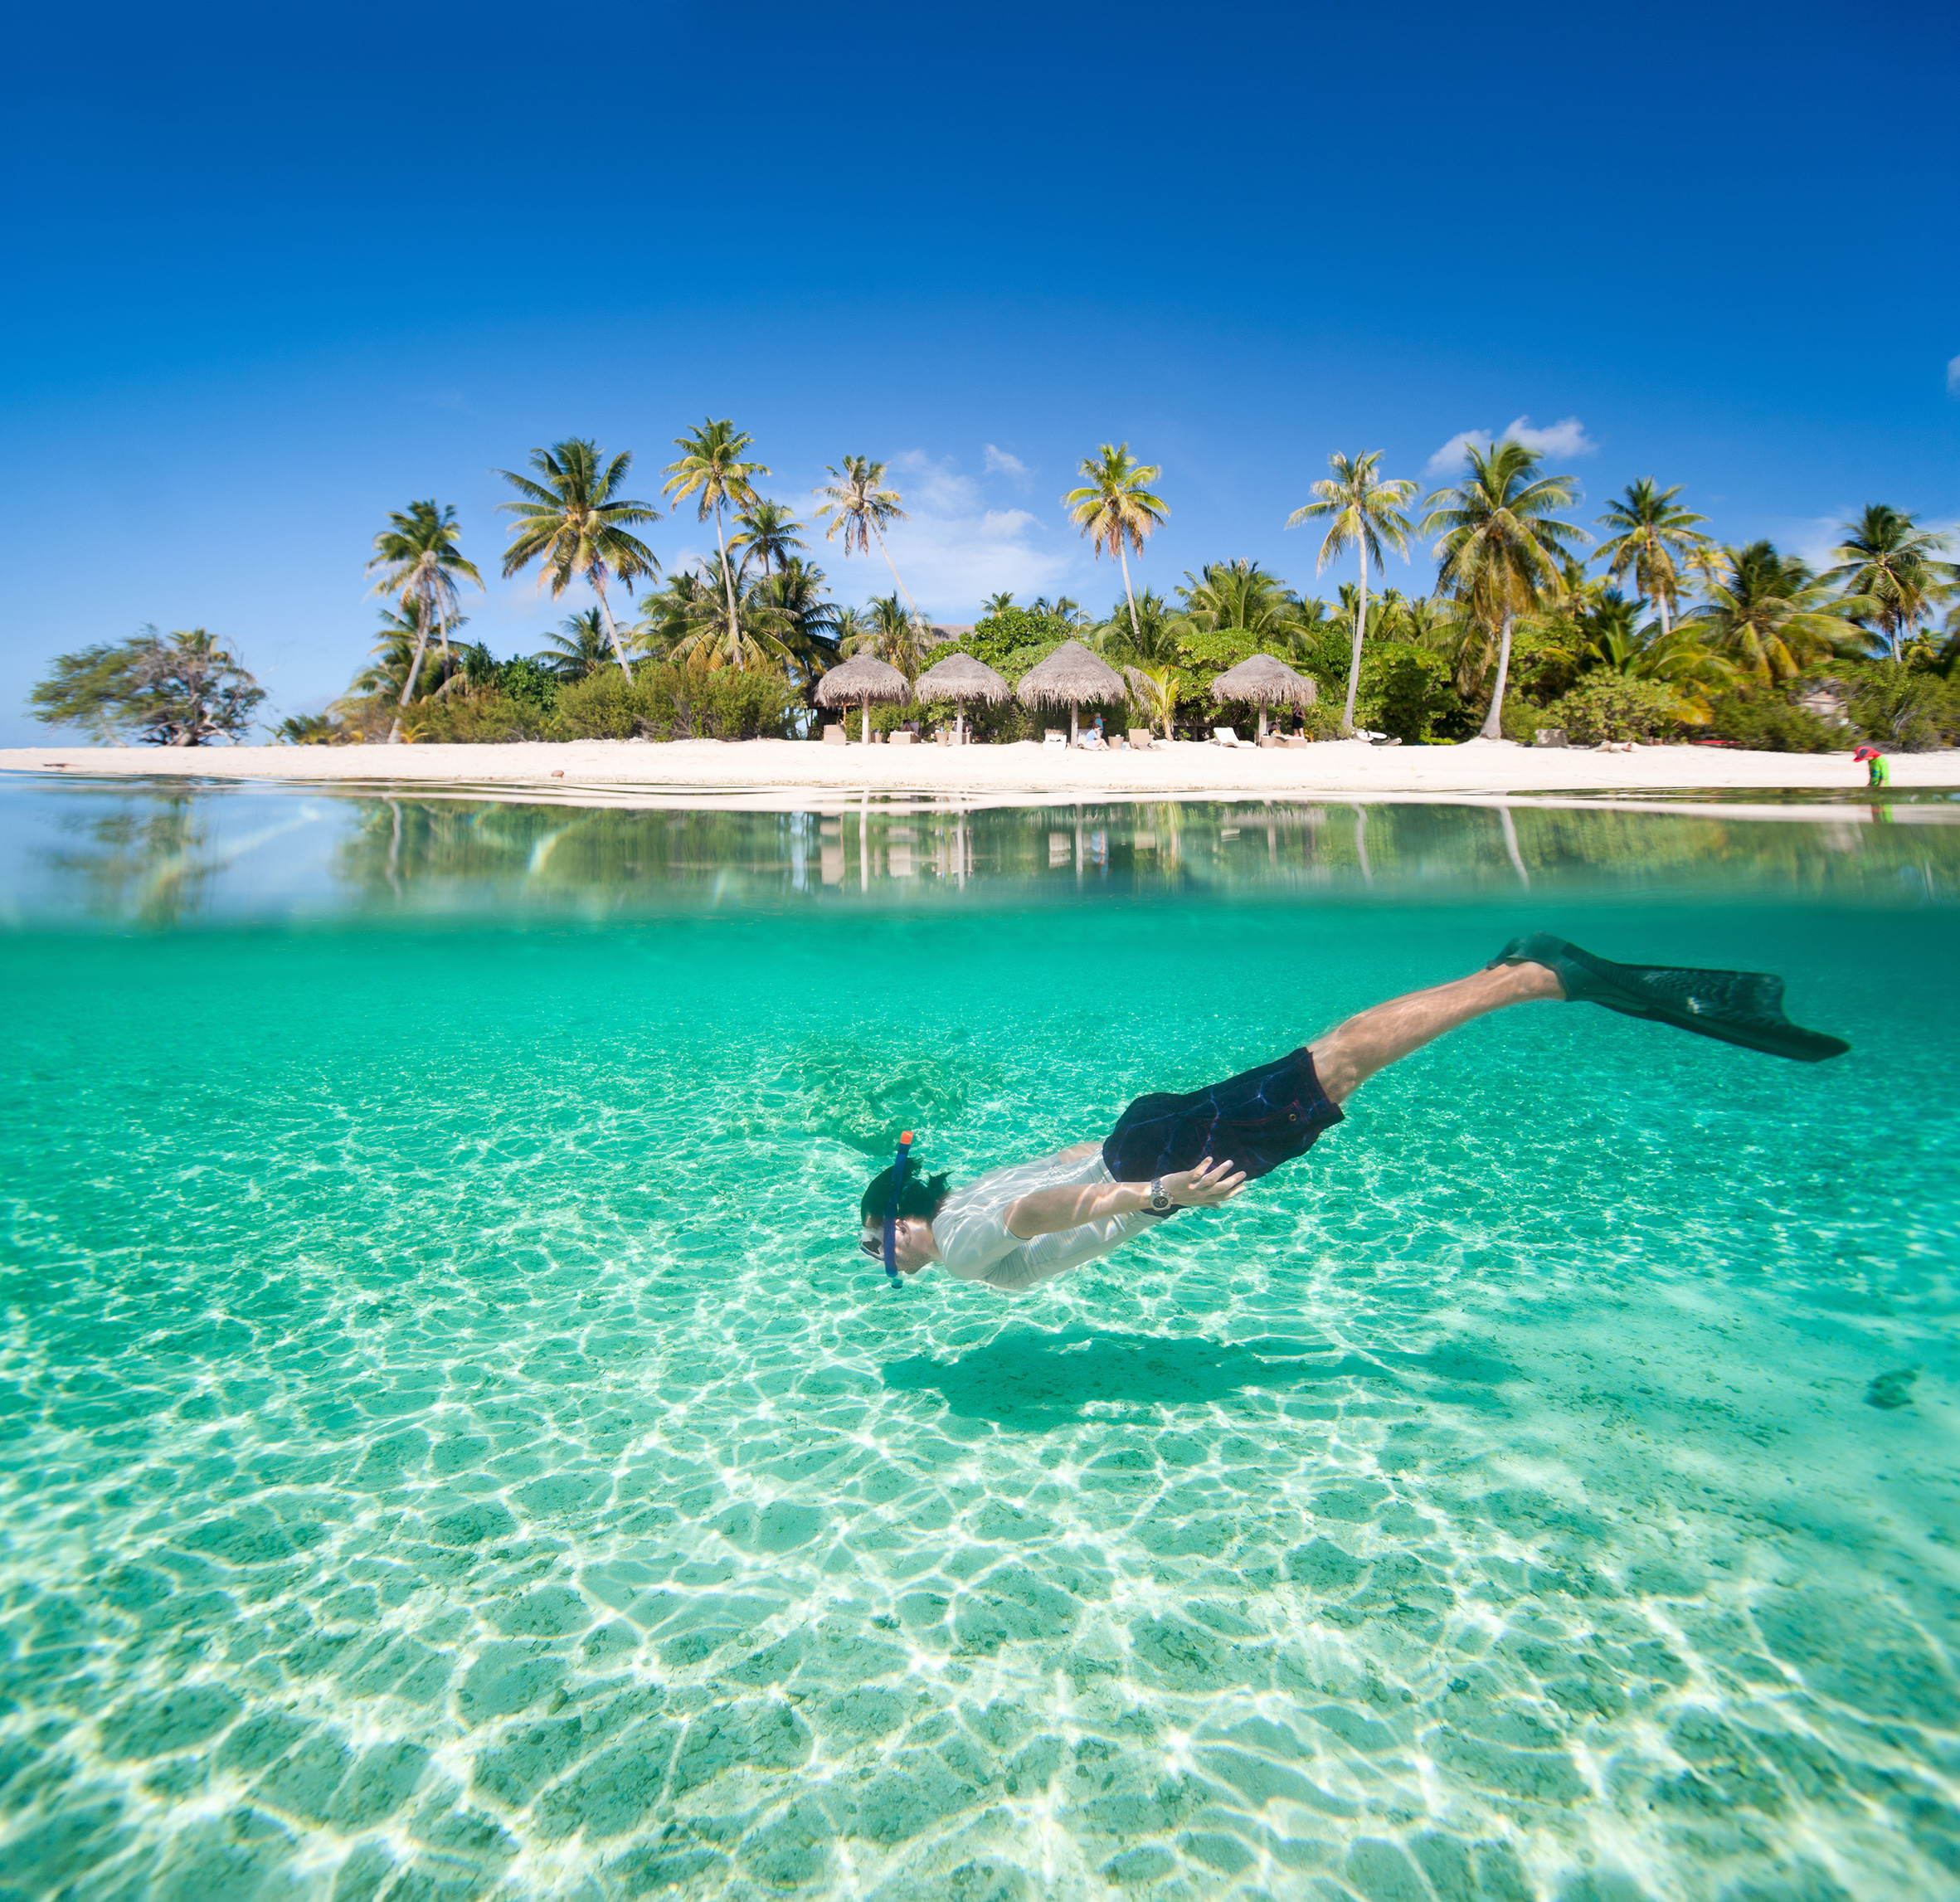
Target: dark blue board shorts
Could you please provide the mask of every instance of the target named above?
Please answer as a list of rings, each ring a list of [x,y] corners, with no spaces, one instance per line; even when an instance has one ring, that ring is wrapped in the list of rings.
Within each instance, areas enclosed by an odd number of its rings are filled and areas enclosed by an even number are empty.
[[[1155,1093],[1140,1097],[1129,1106],[1103,1145],[1104,1163],[1116,1182],[1148,1182],[1162,1175],[1192,1169],[1205,1158],[1230,1161],[1250,1180],[1263,1175],[1303,1154],[1324,1131],[1344,1119],[1342,1111],[1328,1099],[1316,1074],[1311,1055],[1303,1047],[1277,1060],[1189,1094]]]

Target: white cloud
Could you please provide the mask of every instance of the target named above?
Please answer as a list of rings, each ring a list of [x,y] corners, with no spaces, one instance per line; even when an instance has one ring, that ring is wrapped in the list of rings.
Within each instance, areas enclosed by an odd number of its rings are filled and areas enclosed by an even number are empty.
[[[1588,436],[1579,419],[1575,416],[1568,417],[1543,429],[1531,427],[1528,416],[1520,416],[1505,429],[1502,440],[1511,440],[1547,457],[1560,458],[1597,453],[1598,445]]]
[[[1019,458],[990,443],[984,445],[984,469],[986,473],[1004,473],[1017,478],[1024,478],[1028,473],[1026,466]],[[1960,365],[1960,359],[1956,359],[1956,363]]]
[[[1466,430],[1457,433],[1443,444],[1430,458],[1427,465],[1427,473],[1432,476],[1441,476],[1455,473],[1461,464],[1467,449],[1473,446],[1481,450],[1490,447],[1492,438],[1488,431]]]
[[[1428,460],[1427,473],[1433,477],[1455,473],[1462,462],[1467,447],[1487,450],[1494,440],[1513,440],[1548,458],[1559,459],[1596,453],[1598,445],[1587,435],[1579,417],[1570,416],[1542,429],[1531,426],[1529,416],[1519,416],[1496,438],[1490,431],[1473,429],[1460,431],[1442,445]]]
[[[1783,552],[1797,554],[1814,569],[1821,570],[1836,566],[1834,551],[1842,540],[1843,514],[1797,520],[1782,524],[1772,538]]]
[[[954,620],[975,611],[985,595],[1003,589],[1023,596],[1053,591],[1077,563],[1074,544],[1044,546],[1053,531],[1027,510],[986,508],[972,479],[916,450],[892,459],[888,480],[902,494],[908,519],[893,524],[886,537],[891,556],[922,610],[929,618]],[[832,591],[845,601],[889,591],[890,572],[873,547],[868,564],[858,557],[829,564]]]
[[[1949,360],[1947,368],[1947,386],[1950,394],[1960,396],[1960,355]]]

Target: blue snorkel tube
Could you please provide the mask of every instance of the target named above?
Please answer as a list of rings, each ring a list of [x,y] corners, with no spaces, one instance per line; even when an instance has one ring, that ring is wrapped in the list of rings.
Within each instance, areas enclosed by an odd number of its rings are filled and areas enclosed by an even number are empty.
[[[915,1133],[908,1129],[902,1133],[892,1171],[892,1181],[883,1225],[883,1253],[884,1267],[891,1287],[895,1290],[903,1286],[896,1261],[896,1226],[899,1199],[908,1180],[910,1164],[910,1149]]]

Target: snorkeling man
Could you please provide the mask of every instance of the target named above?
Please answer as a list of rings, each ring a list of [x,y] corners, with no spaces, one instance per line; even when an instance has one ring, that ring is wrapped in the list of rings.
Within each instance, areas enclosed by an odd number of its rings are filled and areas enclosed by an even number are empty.
[[[1847,1042],[1792,1024],[1782,1011],[1782,980],[1771,974],[1615,964],[1546,933],[1514,941],[1481,972],[1373,1006],[1281,1059],[1188,1095],[1150,1094],[1132,1102],[1107,1139],[986,1173],[963,1189],[948,1189],[948,1177],[912,1175],[908,1135],[893,1165],[873,1180],[861,1199],[861,1248],[883,1264],[894,1283],[936,1262],[957,1277],[1012,1292],[1032,1287],[1102,1256],[1181,1208],[1215,1207],[1236,1197],[1247,1184],[1300,1155],[1345,1115],[1341,1105],[1370,1077],[1450,1030],[1496,1010],[1534,1001],[1582,1001],[1797,1061],[1817,1062],[1846,1053]]]

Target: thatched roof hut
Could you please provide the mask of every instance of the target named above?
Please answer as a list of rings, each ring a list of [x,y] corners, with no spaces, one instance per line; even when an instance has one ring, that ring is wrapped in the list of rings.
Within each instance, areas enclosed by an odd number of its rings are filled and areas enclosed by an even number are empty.
[[[1213,697],[1221,702],[1249,703],[1258,707],[1258,735],[1264,737],[1267,707],[1276,703],[1303,706],[1317,703],[1318,683],[1272,656],[1258,654],[1216,677],[1210,686]]]
[[[859,653],[825,673],[817,683],[814,695],[820,707],[830,708],[860,704],[863,708],[863,738],[868,743],[870,734],[868,709],[870,703],[903,703],[913,698],[912,689],[897,669],[868,654]]]
[[[921,674],[914,689],[918,701],[951,700],[956,703],[956,736],[961,743],[965,742],[964,703],[972,699],[996,704],[1010,699],[1012,691],[1004,677],[971,655],[961,653],[950,655]]]
[[[1032,708],[1068,705],[1071,711],[1071,743],[1078,737],[1078,708],[1084,703],[1120,702],[1126,697],[1123,679],[1115,670],[1077,640],[1069,640],[1024,675],[1015,693],[1023,704]]]
[[[1012,690],[1003,676],[969,654],[957,653],[932,666],[920,676],[914,689],[919,701],[951,700],[957,703],[974,699],[999,704],[1010,698]]]
[[[1212,695],[1219,701],[1267,705],[1276,703],[1309,705],[1317,703],[1318,683],[1270,655],[1257,654],[1216,677],[1212,684]]]

